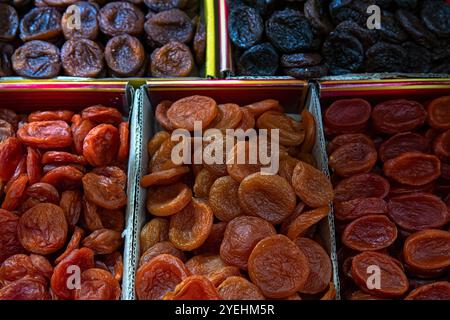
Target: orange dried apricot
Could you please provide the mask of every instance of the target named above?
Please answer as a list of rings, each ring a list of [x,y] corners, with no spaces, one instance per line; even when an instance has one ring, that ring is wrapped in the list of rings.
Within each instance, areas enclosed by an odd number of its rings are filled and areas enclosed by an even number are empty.
[[[215,118],[218,112],[217,103],[211,98],[204,96],[195,95],[193,96],[183,98],[173,103],[167,111],[167,117],[174,126],[176,128],[180,128],[192,131],[194,130],[194,122],[198,121],[201,122],[201,128],[206,128]]]
[[[151,188],[148,192],[147,203],[147,210],[152,214],[156,216],[169,216],[175,214],[179,212],[185,207],[189,204],[192,199],[192,192],[188,186],[182,183],[176,183],[166,186],[159,186]]]
[[[216,179],[210,188],[208,201],[210,206],[214,213],[215,217],[222,221],[230,221],[236,217],[242,215],[243,212],[239,204],[238,195],[239,183],[229,176],[226,176]]]

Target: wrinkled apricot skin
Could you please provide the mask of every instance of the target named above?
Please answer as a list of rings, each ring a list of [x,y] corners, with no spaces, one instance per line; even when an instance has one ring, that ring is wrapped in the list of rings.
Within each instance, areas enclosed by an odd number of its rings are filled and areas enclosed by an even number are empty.
[[[388,206],[385,200],[378,198],[360,198],[356,199],[342,202],[334,202],[334,212],[336,219],[343,221],[349,221],[354,220],[363,216],[375,214],[387,214],[388,210]]]
[[[407,132],[408,133],[400,133],[393,136],[381,144],[379,151],[380,161],[385,162],[407,152],[418,152],[427,153],[430,147],[427,139],[420,134]]]
[[[162,186],[156,187],[148,191],[147,206],[147,210],[152,214],[156,216],[169,216],[177,213],[187,206],[192,199],[192,192],[189,187],[182,183],[176,183],[169,186]]]
[[[0,171],[0,180],[4,182],[9,180],[13,174],[23,155],[22,145],[19,139],[11,137],[0,143],[0,164],[2,169]]]
[[[177,128],[182,128],[190,131],[194,130],[194,121],[200,121],[203,128],[207,127],[214,119],[218,112],[217,103],[211,98],[203,96],[193,96],[181,99],[173,103],[167,111],[167,116],[171,123]]]
[[[114,230],[104,229],[98,229],[91,233],[90,235],[83,239],[82,243],[83,247],[89,248],[93,250],[95,254],[110,254],[118,250],[121,246],[123,242],[120,232]]]
[[[183,252],[175,247],[171,242],[167,241],[163,241],[157,243],[146,250],[141,256],[139,262],[139,266],[141,266],[152,260],[154,258],[162,254],[169,254],[178,258],[182,261],[183,261],[187,260]]]
[[[81,288],[75,291],[75,300],[119,300],[121,292],[120,285],[110,272],[100,269],[94,268],[86,270],[81,274]]]
[[[7,191],[3,202],[1,208],[6,210],[13,211],[18,207],[23,196],[28,183],[28,174],[21,174],[10,186]]]
[[[336,187],[334,191],[334,200],[342,202],[345,201],[354,200],[360,198],[378,198],[382,199],[386,197],[389,193],[390,187],[389,181],[383,177],[379,175],[372,173],[363,174],[355,175],[351,177],[341,180]]]
[[[129,152],[129,126],[128,122],[121,122],[119,125],[119,137],[120,143],[118,153],[118,161],[122,162],[126,162],[128,160]]]
[[[84,109],[81,113],[82,120],[88,120],[97,123],[101,123],[117,125],[122,123],[122,115],[117,109],[103,106],[104,105],[96,105]]]
[[[111,164],[116,159],[120,145],[120,138],[118,129],[111,125],[107,124],[101,124],[90,130],[85,138],[83,144],[83,155],[92,166],[105,166]]]
[[[323,219],[328,216],[330,210],[328,206],[317,208],[300,214],[300,215],[291,222],[287,229],[287,236],[292,240],[296,239],[297,237],[302,236],[308,231],[308,229],[315,225]]]
[[[169,220],[162,218],[154,218],[146,223],[141,230],[140,237],[140,246],[141,252],[145,252],[150,248],[160,242],[169,240]]]
[[[57,167],[48,172],[41,178],[40,182],[49,184],[60,190],[78,188],[81,184],[84,174],[79,170],[72,166],[60,166],[62,167]]]
[[[46,280],[40,276],[32,276],[28,275],[7,285],[0,289],[0,300],[51,300],[47,290]]]
[[[222,300],[265,300],[264,296],[258,288],[252,283],[244,278],[236,276],[228,278],[224,281],[218,286],[218,292]]]
[[[370,103],[362,99],[345,99],[343,100],[337,100],[328,107],[324,115],[324,123],[326,126],[334,131],[341,133],[355,133],[364,130],[370,117],[371,111],[372,109]]]
[[[274,129],[279,129],[279,141],[282,145],[289,146],[295,146],[299,145],[304,141],[305,135],[303,126],[298,122],[283,113],[275,111],[267,111],[259,116],[256,122],[257,129],[265,129],[269,131],[269,132]]]
[[[209,197],[208,201],[214,213],[215,217],[222,221],[226,221],[227,222],[243,214],[243,211],[239,204],[238,192],[239,188],[239,183],[229,176],[225,176],[217,179],[212,185],[209,192]]]
[[[188,277],[181,282],[173,291],[168,293],[164,296],[164,300],[219,300],[220,298],[216,288],[214,286],[207,278],[203,276],[194,275]]]
[[[28,115],[28,122],[50,121],[55,121],[59,120],[67,122],[70,122],[74,114],[74,112],[67,110],[59,110],[57,111],[40,111],[34,112]]]
[[[157,105],[155,111],[155,116],[160,125],[166,130],[170,132],[174,130],[175,128],[173,123],[169,120],[167,116],[167,112],[173,103],[172,101],[164,100]],[[155,134],[158,135],[159,133]]]
[[[86,119],[82,119],[80,115],[75,115],[72,119],[72,123],[71,127],[72,135],[73,135],[74,147],[77,154],[83,154],[83,144],[85,139],[88,134],[95,126],[95,124],[91,121]]]
[[[450,96],[444,96],[434,100],[428,104],[427,109],[429,115],[428,120],[429,125],[433,128],[440,130],[446,130],[450,129],[450,108],[449,110],[450,102]]]
[[[32,147],[44,149],[60,148],[69,147],[73,142],[72,136],[70,128],[66,122],[59,120],[55,121],[43,121],[27,123],[17,130],[17,137],[25,144]]]
[[[348,177],[357,174],[370,172],[376,163],[377,159],[377,153],[374,147],[364,143],[349,143],[338,148],[329,156],[329,165],[339,176]]]
[[[19,217],[14,214],[0,208],[0,263],[1,263],[10,256],[24,252],[24,250],[18,238],[17,233],[17,229],[19,221]]]
[[[424,285],[410,292],[405,298],[405,300],[450,300],[450,283],[447,281],[441,281],[435,282],[430,284]]]
[[[121,208],[127,205],[127,197],[125,192],[121,185],[115,182],[110,178],[92,173],[87,173],[82,179],[83,186],[86,198],[96,204],[103,208],[112,210]]]

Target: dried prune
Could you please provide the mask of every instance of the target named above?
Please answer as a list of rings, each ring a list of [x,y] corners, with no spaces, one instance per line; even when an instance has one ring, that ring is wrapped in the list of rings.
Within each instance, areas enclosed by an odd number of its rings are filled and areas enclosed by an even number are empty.
[[[447,281],[440,281],[421,286],[411,291],[405,298],[405,300],[450,300],[450,283]]]
[[[331,74],[336,75],[358,71],[362,67],[364,59],[364,48],[360,41],[355,37],[351,35],[338,32],[332,32],[326,39],[322,48],[322,53],[327,63],[330,67]]]
[[[0,28],[0,41],[8,41],[13,40],[17,33],[19,25],[19,18],[17,13],[14,7],[1,3],[0,6],[0,21],[2,21],[2,24]]]
[[[167,116],[171,123],[177,128],[182,128],[190,131],[194,131],[194,124],[196,121],[200,121],[203,128],[207,127],[214,119],[218,112],[217,103],[211,98],[204,96],[199,96],[197,95],[183,98],[173,103],[167,112]]]
[[[301,293],[310,294],[316,294],[321,292],[328,287],[332,276],[332,267],[330,258],[325,250],[316,242],[310,239],[301,237],[294,240],[294,242],[306,256],[310,267],[309,277],[304,286],[300,291]]]
[[[328,74],[328,66],[324,65],[320,65],[316,66],[312,66],[297,68],[286,68],[284,69],[284,73],[288,76],[296,77],[296,78],[300,79],[319,78]]]
[[[450,232],[441,230],[429,229],[428,230],[424,230],[411,234],[405,241],[403,249],[404,260],[406,264],[420,271],[432,271],[437,269],[446,268],[450,265],[450,258],[449,254],[450,250]]]
[[[307,231],[312,227],[318,223],[323,219],[328,216],[329,212],[330,212],[329,207],[325,206],[323,207],[317,208],[310,211],[304,212],[300,214],[294,219],[290,222],[287,228],[287,232],[286,233],[289,238],[293,240],[300,236],[304,236]]]
[[[11,76],[13,73],[12,63],[11,59],[14,52],[14,48],[12,45],[3,43],[0,42],[0,77],[4,77]]]
[[[74,296],[75,300],[119,300],[121,292],[120,285],[119,283],[110,272],[101,269],[95,268],[90,269],[86,270],[81,274],[80,288],[77,289]]]
[[[440,161],[435,155],[429,155],[417,152],[407,152],[393,159],[386,161],[383,167],[383,171],[386,176],[402,184],[414,186],[420,186],[428,184],[439,177],[441,172],[440,169]]]
[[[398,226],[405,230],[414,232],[426,229],[437,228],[441,227],[447,223],[448,215],[446,204],[438,197],[434,195],[426,193],[412,193],[393,197],[391,197],[388,203],[388,214]]]
[[[43,149],[62,148],[70,146],[73,141],[69,126],[66,122],[60,120],[56,121],[43,121],[28,123],[24,125],[16,132],[19,139],[29,146]]]
[[[264,175],[260,173],[255,173],[246,177],[241,183],[238,190],[239,203],[244,212],[250,215],[256,215],[274,224],[278,224],[291,214],[296,205],[296,196],[294,190],[289,182],[283,177],[275,175]]]
[[[226,300],[265,300],[264,296],[258,288],[252,283],[242,277],[237,276],[233,276],[228,278],[224,281],[218,286],[218,291],[221,299]]]
[[[94,267],[94,254],[92,250],[87,248],[82,248],[80,249],[75,249],[66,257],[59,263],[55,266],[54,272],[51,278],[51,287],[52,291],[58,298],[65,299],[73,299],[75,292],[75,288],[67,285],[70,277],[73,275],[73,267],[77,266],[81,272],[89,269]]]
[[[432,63],[432,58],[430,53],[427,49],[412,42],[406,42],[402,44],[402,48],[406,51],[406,61],[403,61],[404,66],[404,70],[413,73],[425,73],[430,72],[431,67]]]
[[[80,1],[73,5],[69,6],[63,14],[61,22],[63,34],[66,39],[87,39],[94,40],[97,38],[99,31],[98,18],[97,20],[98,11],[97,7],[93,4],[86,1]],[[74,15],[79,13],[79,17],[81,24],[78,26],[74,25],[74,20],[76,21],[76,16]]]
[[[35,78],[51,78],[56,77],[59,73],[61,68],[60,53],[59,49],[54,45],[44,41],[35,40],[26,43],[17,49],[12,56],[12,65],[15,72],[17,74],[24,77]]]
[[[154,258],[162,254],[169,254],[178,258],[183,261],[187,260],[183,252],[175,247],[171,242],[167,241],[163,241],[157,243],[149,248],[144,252],[140,258],[139,262],[139,266],[141,266],[147,263],[153,259]]]
[[[14,214],[0,208],[0,263],[1,263],[10,256],[24,252],[24,250],[21,244],[18,239],[17,233],[17,229],[19,221],[19,217]]]
[[[379,33],[382,40],[390,42],[399,43],[404,43],[408,39],[408,35],[404,32],[398,21],[393,13],[390,12],[383,9],[381,18],[383,22],[380,25]]]
[[[275,111],[267,111],[260,116],[259,116],[257,120],[256,125],[258,129],[267,129],[269,133],[271,130],[278,129],[279,135],[279,140],[282,145],[289,146],[295,146],[300,144],[304,141],[305,135],[301,123],[296,121],[283,113]]]
[[[117,156],[120,142],[119,132],[117,128],[109,124],[100,124],[91,130],[84,139],[83,146],[83,155],[88,162],[93,166],[105,166],[114,162]]]
[[[312,27],[315,32],[320,35],[327,35],[333,30],[333,26],[328,16],[328,12],[326,6],[326,1],[320,0],[306,0],[304,7],[304,15],[308,20]]]
[[[304,162],[299,161],[294,170],[292,178],[292,184],[296,193],[304,203],[313,208],[327,205],[333,198],[333,189],[331,183],[324,173]]]
[[[435,35],[423,25],[422,21],[411,11],[401,9],[396,11],[396,17],[402,27],[416,43],[425,47],[430,48],[435,47],[437,43],[437,39]]]
[[[410,131],[424,124],[427,117],[427,113],[421,104],[415,101],[400,99],[396,100],[391,100],[381,103],[374,107],[372,114],[372,122],[375,129],[382,133],[393,134]]]
[[[72,189],[79,187],[81,184],[84,173],[72,166],[62,166],[57,168],[53,169],[47,173],[41,178],[40,182],[47,183],[52,185],[59,190]]]
[[[89,248],[94,251],[95,254],[110,254],[114,252],[120,248],[123,242],[122,240],[121,233],[117,231],[108,229],[101,229],[93,231],[90,235],[83,239],[82,243],[83,247]]]
[[[357,174],[370,172],[377,160],[377,154],[376,150],[373,146],[363,143],[350,143],[342,146],[335,150],[329,157],[329,165],[339,176],[348,177]]]
[[[388,255],[376,252],[364,252],[357,255],[352,259],[351,274],[356,283],[362,291],[369,293],[369,294],[388,298],[393,297],[400,297],[407,291],[409,286],[407,278],[399,262]],[[368,278],[373,273],[369,272],[369,266],[377,266],[381,271],[380,287],[374,286],[368,287]]]
[[[100,28],[103,33],[110,36],[117,36],[122,34],[139,35],[143,32],[144,26],[144,13],[136,6],[128,2],[120,2],[111,2],[107,4],[100,10],[98,19]]]
[[[294,54],[286,54],[282,55],[280,62],[281,66],[287,68],[301,68],[315,66],[320,64],[322,60],[322,56],[320,54],[314,53],[296,53]]]
[[[191,202],[178,213],[171,216],[169,232],[169,238],[174,245],[179,249],[188,251],[199,248],[207,239],[211,230],[213,222],[213,212],[206,202],[193,198]]]
[[[253,249],[259,241],[265,238],[276,234],[274,227],[269,223],[261,218],[248,216],[242,216],[234,219],[229,222],[226,228],[223,240],[220,249],[220,253],[221,257],[227,264],[239,267],[244,270],[247,270],[248,259]]]
[[[62,16],[60,12],[55,8],[49,7],[36,7],[27,13],[22,19],[20,23],[20,37],[24,42],[34,40],[50,40],[55,38],[59,36],[62,32],[61,25],[61,20]]]
[[[0,289],[0,300],[50,300],[50,297],[47,291],[47,287],[46,280],[39,276],[32,276],[28,275],[7,285]]]
[[[365,24],[369,13],[366,12],[368,4],[366,2],[368,1],[343,0],[333,0],[329,5],[329,11],[332,18],[335,24],[338,24],[346,20],[351,20],[356,22],[361,25]]]
[[[278,63],[279,57],[277,52],[273,46],[269,43],[263,43],[254,46],[245,51],[240,57],[237,63],[237,68],[239,75],[244,76],[272,76],[276,74],[278,67]]]
[[[127,197],[125,192],[121,185],[114,181],[113,179],[93,173],[89,173],[83,176],[82,182],[86,198],[99,206],[103,208],[112,210],[117,209],[124,207],[127,203]]]
[[[52,253],[58,250],[64,246],[67,237],[68,227],[63,210],[58,206],[48,203],[43,203],[35,206],[23,214],[20,218],[17,231],[19,240],[25,249],[31,252],[44,255]]]
[[[264,24],[263,20],[259,14],[256,10],[250,7],[244,6],[240,6],[230,12],[228,23],[228,30],[230,38],[234,45],[239,48],[243,49],[247,49],[253,46],[258,43],[261,39],[264,31]]]
[[[220,130],[233,129],[237,127],[241,121],[243,117],[243,112],[239,106],[239,105],[231,103],[224,104],[218,104],[218,112],[216,117],[210,125],[211,128],[215,128]]]
[[[114,37],[109,40],[105,48],[105,59],[109,68],[116,74],[123,77],[127,77],[135,75],[143,67],[146,58],[144,48],[139,39],[127,34],[122,34]]]
[[[433,100],[433,101],[428,104],[427,109],[429,115],[428,120],[429,125],[433,128],[441,130],[446,130],[450,129],[450,96],[444,96]]]
[[[169,221],[165,219],[161,218],[154,218],[142,227],[140,235],[140,246],[141,252],[146,252],[149,248],[162,241],[167,241],[169,238]]]
[[[164,300],[219,300],[220,297],[214,285],[206,277],[197,275],[193,275],[186,278],[179,284],[176,287],[172,292],[169,292],[164,296]]]
[[[248,263],[249,276],[253,283],[257,285],[264,295],[269,298],[284,298],[289,296],[302,289],[305,285],[310,273],[310,269],[306,255],[298,248],[296,244],[283,235],[274,235],[261,240],[254,248],[249,258]]]
[[[389,194],[390,185],[388,181],[384,178],[379,175],[372,173],[365,174],[356,175],[346,179],[341,180],[334,190],[334,201],[346,201],[353,200],[359,198],[384,198]]]
[[[198,23],[194,37],[193,44],[193,48],[195,60],[198,66],[199,65],[203,65],[205,61],[206,53],[206,29],[204,21],[200,17],[200,21]]]
[[[150,69],[152,76],[161,78],[168,77],[188,77],[194,70],[195,65],[193,56],[189,47],[180,42],[172,41],[157,49],[152,53]]]
[[[387,202],[380,198],[371,198],[359,198],[342,202],[336,202],[334,205],[334,211],[336,219],[343,221],[350,221],[366,215],[382,214],[386,214],[388,211]]]
[[[446,37],[450,36],[450,5],[442,1],[427,1],[422,5],[421,14],[421,18],[427,28],[436,34],[440,37]]]
[[[355,133],[361,131],[366,127],[371,114],[371,107],[370,103],[362,99],[342,99],[334,102],[327,108],[324,114],[324,124],[334,132],[341,133]]]
[[[188,205],[192,198],[192,192],[189,187],[182,183],[177,183],[167,186],[161,186],[152,188],[148,191],[147,206],[147,210],[152,214],[156,216],[169,216],[177,213],[181,211],[184,207]]]
[[[4,182],[9,181],[13,175],[23,156],[23,151],[21,142],[17,138],[11,137],[0,143],[0,162],[2,169],[0,172],[0,180]]]
[[[404,64],[407,59],[407,51],[401,46],[396,44],[392,44],[385,42],[378,42],[366,51],[366,60],[365,69],[369,72],[402,72],[405,68]]]
[[[136,295],[139,300],[161,300],[169,292],[175,289],[175,287],[190,275],[189,272],[180,259],[168,254],[161,254],[139,267],[136,273]]]
[[[416,133],[407,132],[405,133],[399,133],[393,136],[381,144],[379,151],[380,160],[384,162],[394,158],[404,153],[416,151],[417,152],[427,153],[429,150],[429,143],[427,139],[421,135]]]
[[[396,226],[389,218],[384,215],[368,215],[359,218],[350,223],[345,229],[342,236],[342,242],[349,248],[360,251],[380,250],[393,244],[397,237],[397,230]]]
[[[310,49],[313,43],[314,35],[312,28],[306,18],[298,11],[290,9],[284,9],[286,10],[276,12],[266,21],[266,35],[274,46],[281,51],[287,53],[294,53],[298,51]]]
[[[98,44],[91,40],[87,39],[71,39],[66,42],[61,49],[61,55],[62,67],[67,75],[77,77],[96,77],[104,70],[104,56],[102,48]]]
[[[141,182],[141,186],[145,188],[155,185],[166,185],[171,184],[179,180],[184,175],[189,172],[189,167],[185,166],[181,166],[183,167],[178,167],[160,171],[152,173],[148,175],[142,177]]]
[[[187,44],[192,41],[194,34],[194,27],[189,17],[182,11],[178,9],[173,9],[158,13],[149,18],[145,23],[145,30],[148,36],[158,47],[163,46],[169,42],[176,41]]]
[[[182,9],[186,7],[188,0],[144,0],[145,3],[151,11],[159,12],[168,10],[176,8]]]

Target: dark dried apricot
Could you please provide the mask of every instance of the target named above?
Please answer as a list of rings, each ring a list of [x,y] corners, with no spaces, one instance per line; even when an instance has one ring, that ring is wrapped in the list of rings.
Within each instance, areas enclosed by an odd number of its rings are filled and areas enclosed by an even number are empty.
[[[221,257],[227,264],[239,267],[240,268],[246,270],[249,256],[256,245],[259,241],[265,238],[276,234],[276,231],[271,224],[261,218],[248,216],[243,216],[233,219],[228,223],[220,249],[220,253]]]
[[[73,141],[70,128],[66,122],[59,120],[55,121],[41,121],[24,124],[17,132],[17,137],[25,144],[32,147],[44,149],[61,148],[72,146],[71,145]]]
[[[151,188],[148,192],[147,203],[147,210],[152,214],[156,216],[169,216],[177,213],[181,211],[184,207],[188,205],[192,199],[192,192],[188,186],[182,183],[176,183],[166,186],[160,186]]]
[[[43,7],[38,7],[34,8],[25,15],[22,19],[20,25],[20,38],[25,42],[33,40],[51,40],[58,37],[62,31],[61,26],[61,22],[62,14],[55,8],[47,6]]]
[[[30,78],[39,78],[37,79],[53,78],[57,76],[60,72],[61,67],[60,50],[54,45],[45,41],[34,40],[27,42],[18,48],[17,48],[11,58],[13,69],[17,75]]]
[[[75,300],[119,300],[121,292],[120,285],[119,283],[110,272],[100,269],[96,268],[92,268],[84,271],[81,275],[80,288],[75,291]]]
[[[361,99],[342,99],[334,102],[328,107],[324,114],[324,124],[335,132],[342,133],[356,133],[364,130],[370,118],[372,107],[368,101]]]
[[[386,201],[380,198],[358,198],[356,199],[334,203],[334,212],[336,219],[343,221],[349,221],[354,220],[363,216],[370,215],[387,214],[388,208]]]
[[[442,159],[446,159],[450,158],[450,130],[447,130],[447,131],[439,135],[434,141],[433,146],[434,154],[441,158]]]
[[[89,173],[83,176],[82,182],[86,198],[99,206],[103,208],[112,210],[117,209],[124,207],[127,203],[127,197],[125,192],[121,185],[116,182],[110,178],[92,173]]]
[[[375,166],[377,159],[377,152],[374,147],[364,143],[350,143],[342,146],[335,150],[329,157],[329,166],[339,175],[343,177],[348,177],[352,175],[369,172]]]
[[[379,154],[380,160],[384,162],[388,160],[392,159],[404,153],[409,152],[418,152],[427,153],[430,148],[428,140],[420,134],[407,132],[405,133],[399,133],[393,136],[387,140],[380,146],[379,150]]]
[[[115,36],[127,33],[131,35],[138,35],[143,32],[144,24],[144,14],[138,7],[131,3],[127,2],[116,1],[107,3],[99,12],[98,21],[99,19],[99,27],[104,34],[111,36]]]
[[[360,133],[354,133],[352,134],[344,134],[336,136],[332,141],[328,143],[327,148],[327,153],[330,155],[340,147],[341,147],[347,144],[354,143],[359,143],[366,144],[370,146],[375,147],[374,143],[373,142],[369,137],[364,134]]]
[[[165,219],[161,218],[154,218],[144,225],[140,232],[140,248],[141,252],[146,252],[149,248],[162,241],[167,241],[169,238],[169,221]]]
[[[114,37],[109,40],[105,48],[105,59],[108,66],[115,75],[119,77],[127,77],[136,76],[145,66],[146,57],[144,48],[139,39],[128,34],[122,34]]]
[[[372,173],[365,174],[361,174],[357,175],[341,180],[334,190],[334,200],[340,202],[352,200],[360,198],[384,198],[388,195],[390,187],[389,182],[384,178],[379,175]]]
[[[194,36],[194,27],[190,19],[185,12],[178,9],[171,9],[169,10],[163,11],[153,15],[148,19],[146,21],[144,26],[146,34],[157,47],[163,46],[172,41],[178,41],[182,43],[189,44],[192,40]]]
[[[167,116],[167,112],[173,103],[172,101],[164,100],[157,105],[155,111],[155,116],[160,125],[166,130],[168,131],[172,131],[174,130],[174,126],[168,118]],[[156,133],[155,137],[159,134],[159,133],[160,132]],[[170,138],[170,135],[166,137]],[[156,139],[157,140],[160,138]]]
[[[59,120],[67,122],[70,122],[74,114],[74,112],[67,110],[58,110],[56,111],[39,111],[31,113],[28,116],[28,122],[49,121],[55,121]]]
[[[435,156],[416,152],[407,152],[393,159],[386,161],[383,167],[383,171],[386,176],[402,184],[414,186],[421,186],[429,183],[437,179],[441,173],[440,169],[441,167],[439,159]]]
[[[176,287],[173,291],[168,293],[164,296],[164,300],[219,300],[220,297],[214,285],[204,276],[194,275],[186,278],[179,284]]]
[[[359,218],[350,223],[345,229],[342,235],[342,242],[349,248],[360,251],[379,250],[386,248],[393,244],[397,237],[397,227],[386,215],[368,215]]]
[[[300,250],[296,244],[283,235],[274,235],[261,240],[254,248],[249,258],[248,263],[249,276],[253,283],[257,285],[264,295],[269,298],[285,298],[295,293],[304,287],[309,276],[310,270],[306,255]]]
[[[357,285],[365,292],[375,295],[388,298],[393,297],[400,297],[407,291],[409,286],[407,278],[398,261],[388,255],[376,252],[364,252],[357,255],[352,259],[351,274]],[[369,267],[377,266],[381,272],[380,287],[374,285],[369,288],[368,285],[369,284],[368,279],[373,273]]]
[[[56,204],[58,205],[60,201],[59,193],[55,187],[49,184],[45,183],[38,182],[38,183],[33,184],[28,187],[25,192],[25,196],[31,198],[38,200],[40,202],[44,203],[44,202]]]
[[[72,236],[64,252],[59,256],[55,259],[55,264],[58,264],[68,256],[74,250],[79,248],[81,241],[84,235],[84,233],[83,229],[79,228],[80,227],[75,226]]]
[[[176,286],[189,276],[189,272],[186,268],[181,260],[169,254],[161,254],[139,267],[136,273],[136,295],[139,300],[161,300],[169,292],[175,289]]]
[[[428,122],[430,126],[436,129],[442,130],[446,130],[450,129],[450,96],[445,96],[435,99],[430,103],[428,104],[427,109],[429,115],[428,118]]]
[[[424,285],[410,292],[405,298],[405,300],[450,300],[450,283],[447,281],[441,281],[428,284]]]
[[[48,294],[46,280],[40,276],[33,276],[28,275],[7,285],[0,289],[0,300],[50,300],[50,295]]]
[[[296,193],[304,203],[313,208],[320,207],[327,205],[333,200],[333,189],[331,183],[324,173],[304,162],[299,161],[294,170],[292,178],[292,184]]]
[[[194,58],[189,47],[183,43],[175,41],[173,41],[166,44],[162,47],[154,51],[151,56],[151,63],[150,68],[152,76],[161,78],[174,77],[188,77],[194,71],[195,65]]]
[[[179,249],[188,251],[199,248],[207,239],[211,230],[213,222],[213,212],[206,202],[193,198],[191,202],[178,213],[171,216],[169,232],[169,238],[174,245]]]
[[[286,179],[280,176],[274,175],[264,175],[260,173],[254,173],[243,180],[239,186],[238,193],[239,203],[244,212],[250,215],[256,215],[266,220],[271,223],[275,224],[279,223],[292,213],[296,205],[296,196],[294,190]]]
[[[217,103],[211,98],[204,96],[197,96],[199,95],[183,98],[173,103],[167,112],[167,116],[171,123],[177,128],[182,128],[190,131],[194,131],[194,124],[196,121],[200,122],[202,128],[206,128],[215,118],[218,112]]]
[[[415,101],[401,99],[397,100],[391,100],[381,103],[374,107],[372,114],[372,123],[374,128],[379,132],[387,134],[393,134],[411,131],[424,124],[427,117],[427,113],[421,104]]]

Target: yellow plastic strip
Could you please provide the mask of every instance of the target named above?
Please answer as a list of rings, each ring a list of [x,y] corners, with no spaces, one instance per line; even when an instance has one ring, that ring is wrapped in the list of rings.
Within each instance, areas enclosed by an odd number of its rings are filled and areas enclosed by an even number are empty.
[[[215,12],[215,0],[204,0],[205,28],[206,26],[206,60],[205,69],[206,77],[210,77],[217,78],[216,53],[216,30],[215,21],[216,17]]]

